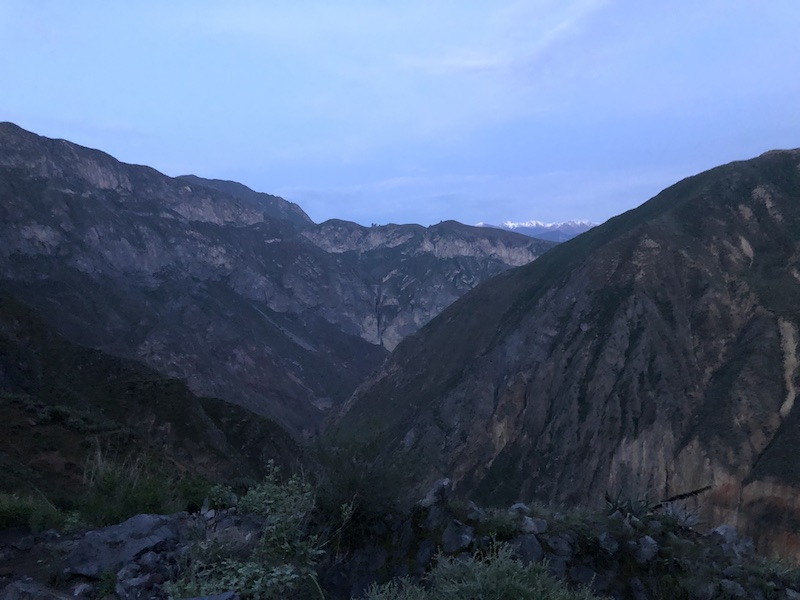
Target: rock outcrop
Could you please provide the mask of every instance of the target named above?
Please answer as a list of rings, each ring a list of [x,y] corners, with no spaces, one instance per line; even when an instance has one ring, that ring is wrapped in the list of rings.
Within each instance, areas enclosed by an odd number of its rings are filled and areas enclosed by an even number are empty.
[[[797,573],[772,565],[754,553],[753,542],[728,524],[701,535],[682,519],[680,510],[632,513],[609,506],[605,511],[565,513],[519,503],[508,509],[486,511],[473,504],[452,503],[438,493],[433,505],[417,504],[410,513],[385,514],[382,526],[340,555],[329,546],[316,567],[321,594],[335,600],[361,598],[369,586],[402,576],[418,582],[440,561],[468,560],[500,550],[523,565],[544,564],[551,575],[569,587],[588,586],[598,597],[619,599],[666,598],[737,598],[793,600],[800,596]],[[63,537],[51,531],[28,537],[23,552],[17,542],[0,554],[0,600],[39,598],[99,598],[112,591],[118,600],[162,599],[176,596],[169,586],[183,575],[200,548],[235,547],[242,553],[258,545],[264,519],[239,512],[235,508],[168,515],[141,514],[117,525]],[[26,551],[48,563],[44,573],[19,567],[11,576],[4,569]],[[233,587],[209,598],[233,600],[243,591]],[[46,571],[59,589],[45,586]]]

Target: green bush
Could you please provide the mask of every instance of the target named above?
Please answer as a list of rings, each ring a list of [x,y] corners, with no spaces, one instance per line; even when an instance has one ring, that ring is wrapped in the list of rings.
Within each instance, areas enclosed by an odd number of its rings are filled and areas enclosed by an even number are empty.
[[[0,530],[12,527],[17,527],[36,532],[51,528],[62,529],[67,517],[45,499],[31,496],[19,496],[15,494],[0,493]]]
[[[385,527],[386,516],[399,513],[396,482],[400,479],[394,471],[377,469],[367,461],[360,459],[352,449],[335,447],[316,448],[320,468],[316,474],[315,485],[318,492],[316,499],[317,515],[324,521],[320,524],[325,537],[331,540],[331,550],[335,553],[345,555],[350,551],[370,543],[376,532]]]
[[[305,480],[295,475],[284,482],[280,481],[279,469],[271,462],[264,480],[245,494],[238,503],[238,511],[257,515],[263,519],[260,537],[252,547],[246,548],[246,555],[242,555],[242,545],[231,542],[227,545],[205,541],[195,544],[189,561],[180,579],[167,585],[172,598],[218,594],[235,589],[244,599],[323,597],[316,579],[315,564],[322,552],[317,538],[308,532],[308,523],[315,505],[313,490]]]
[[[207,478],[195,475],[184,475],[177,483],[177,492],[179,501],[182,509],[192,513],[199,511],[203,504],[206,498],[210,498],[213,492],[212,491],[216,486],[212,485]]]
[[[170,514],[184,507],[181,500],[177,483],[174,479],[162,473],[146,456],[130,457],[120,461],[97,449],[87,462],[84,475],[88,490],[82,499],[78,508],[87,522],[99,525],[118,523],[137,514],[144,513]]]
[[[416,584],[406,579],[395,580],[381,586],[373,586],[367,593],[366,600],[461,600],[474,598],[484,600],[589,600],[595,597],[587,590],[571,590],[551,576],[545,564],[534,564],[527,566],[512,558],[511,549],[502,544],[495,544],[488,553],[467,558],[439,558],[437,564],[427,577],[425,585]]]

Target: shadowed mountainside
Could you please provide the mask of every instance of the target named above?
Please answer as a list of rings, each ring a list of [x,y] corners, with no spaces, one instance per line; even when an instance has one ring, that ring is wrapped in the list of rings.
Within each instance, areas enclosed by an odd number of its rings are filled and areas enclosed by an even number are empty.
[[[7,298],[0,298],[0,415],[5,435],[0,457],[0,491],[43,493],[50,498],[60,498],[82,489],[86,459],[97,450],[110,454],[148,456],[173,472],[205,476],[213,480],[259,479],[269,458],[286,466],[294,466],[301,456],[297,445],[279,425],[217,399],[197,397],[180,381],[166,377],[138,363],[105,355],[99,351],[77,346],[45,327],[28,308]]]
[[[231,401],[278,421],[295,434],[314,434],[332,406],[337,406],[374,370],[403,336],[412,332],[477,283],[510,267],[536,258],[553,244],[510,233],[500,236],[462,225],[362,227],[344,223],[350,230],[384,240],[368,248],[328,251],[327,224],[315,226],[298,207],[277,197],[257,193],[234,182],[167,177],[150,168],[124,164],[99,151],[31,134],[12,124],[0,124],[0,291],[32,307],[45,323],[75,343],[141,361],[167,375],[186,381],[194,392]],[[435,253],[437,241],[461,236],[474,240],[443,256]],[[398,230],[406,242],[396,244]]]
[[[354,446],[379,468],[397,473],[402,491],[412,498],[438,477],[453,476],[456,493],[494,503],[533,499],[578,503],[618,491],[660,499],[712,485],[697,501],[708,522],[729,521],[754,537],[762,549],[800,557],[797,447],[800,410],[795,404],[798,383],[798,325],[800,321],[800,150],[771,152],[749,161],[732,163],[681,181],[646,203],[556,248],[534,263],[507,272],[470,292],[417,333],[400,344],[386,364],[348,400],[333,435],[337,443]]]

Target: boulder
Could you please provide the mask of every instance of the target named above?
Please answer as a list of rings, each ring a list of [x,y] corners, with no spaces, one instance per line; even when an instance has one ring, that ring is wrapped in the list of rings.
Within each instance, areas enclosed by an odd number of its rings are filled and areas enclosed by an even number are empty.
[[[474,529],[455,520],[450,522],[442,535],[442,547],[444,552],[448,554],[453,554],[467,549],[474,539]]]
[[[176,515],[166,516],[142,514],[133,517],[119,524],[88,532],[78,540],[66,559],[64,573],[68,575],[81,575],[98,579],[104,571],[116,571],[146,551],[177,545],[180,539],[180,521],[187,515],[180,513]]]

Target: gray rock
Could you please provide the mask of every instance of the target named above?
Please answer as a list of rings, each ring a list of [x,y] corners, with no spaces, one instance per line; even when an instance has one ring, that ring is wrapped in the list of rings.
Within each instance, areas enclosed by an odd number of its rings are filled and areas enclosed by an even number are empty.
[[[423,540],[418,548],[415,559],[418,566],[423,568],[427,568],[433,558],[435,551],[435,544],[430,540]]]
[[[594,583],[597,577],[595,570],[585,565],[570,567],[569,574],[570,580],[575,584],[583,586],[593,586]]]
[[[89,532],[84,535],[66,558],[65,575],[81,575],[96,578],[104,571],[112,570],[116,571],[142,553],[162,545],[176,544],[180,539],[178,521],[180,516],[138,515],[120,524]]]
[[[693,593],[693,597],[697,600],[712,600],[715,596],[717,589],[717,585],[712,582],[709,582],[700,584],[694,589]]]
[[[747,594],[743,587],[738,583],[734,581],[728,579],[724,579],[720,581],[720,587],[722,591],[730,597],[739,598],[743,598],[747,597]]]
[[[542,539],[547,547],[555,554],[566,559],[570,559],[572,556],[572,547],[569,541],[562,536],[556,535],[546,535],[542,537]]]
[[[425,522],[425,528],[429,530],[433,530],[441,527],[450,515],[449,511],[438,505],[433,505],[428,509],[428,513]]]
[[[609,521],[623,522],[625,520],[624,515],[618,510],[616,510],[608,517]]]
[[[548,529],[548,524],[546,520],[538,518],[534,518],[526,516],[522,521],[519,528],[522,533],[544,534]]]
[[[158,567],[163,560],[162,555],[152,551],[148,551],[141,555],[138,559],[138,563],[140,567],[150,569],[152,570]]]
[[[544,551],[539,541],[535,535],[531,534],[525,534],[516,538],[511,542],[515,555],[523,564],[528,565],[532,563],[537,563],[542,561],[544,557]]]
[[[30,550],[34,546],[35,540],[33,535],[29,535],[23,537],[16,541],[13,545],[16,549],[24,551]]]
[[[642,581],[639,578],[635,577],[630,580],[630,590],[635,600],[647,600],[648,598],[645,587]]]
[[[718,539],[723,552],[726,557],[739,559],[753,555],[755,551],[754,545],[752,539],[745,537],[740,537],[734,526],[727,524],[723,524],[714,529],[711,534]]]
[[[0,592],[0,600],[73,600],[70,596],[66,595],[42,585],[29,579],[12,581],[7,587]]]
[[[744,567],[740,564],[734,564],[727,567],[723,570],[723,574],[727,578],[731,579],[735,579],[744,576],[745,571]]]
[[[116,596],[120,600],[146,600],[153,597],[149,590],[152,586],[151,578],[151,574],[144,574],[135,577],[122,579],[118,575],[118,580],[115,589]]]
[[[795,590],[790,588],[786,588],[784,591],[784,597],[788,600],[800,600],[800,592],[796,591]]]
[[[436,481],[429,490],[425,497],[420,500],[417,504],[422,508],[429,508],[437,504],[446,504],[450,497],[452,490],[452,481],[448,478],[443,478]]]
[[[450,522],[442,535],[442,547],[444,552],[448,554],[453,554],[467,549],[474,539],[474,529],[455,520]]]
[[[230,591],[225,593],[208,596],[196,597],[185,599],[188,600],[240,600],[240,595],[236,592]]]
[[[530,509],[526,504],[522,503],[516,503],[509,508],[508,511],[511,514],[527,515],[530,514]]]
[[[598,541],[601,548],[606,553],[611,556],[615,555],[619,549],[619,543],[609,532],[605,532],[598,536]]]
[[[645,535],[638,541],[635,559],[640,564],[645,564],[652,560],[657,555],[659,548],[659,546],[655,539],[647,535]]]
[[[123,567],[117,571],[116,576],[117,580],[123,580],[132,579],[136,577],[141,573],[141,569],[140,565],[135,562],[131,562]]]
[[[558,579],[563,580],[566,573],[567,561],[562,557],[547,553],[546,558],[548,569],[553,576]]]
[[[486,520],[486,512],[475,504],[474,502],[470,501],[467,506],[466,519],[468,521],[481,523]]]
[[[76,598],[87,597],[91,597],[95,595],[95,586],[89,583],[84,582],[76,585],[72,588],[72,596]]]
[[[410,520],[405,520],[394,533],[392,541],[392,550],[393,554],[401,556],[407,556],[410,550],[414,537],[414,529]]]
[[[720,537],[725,543],[730,544],[735,544],[738,538],[738,534],[734,526],[727,524],[722,524],[717,527],[712,531],[712,535],[716,535]]]

